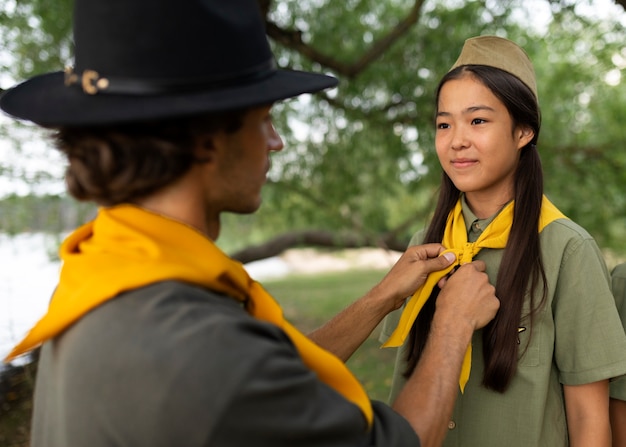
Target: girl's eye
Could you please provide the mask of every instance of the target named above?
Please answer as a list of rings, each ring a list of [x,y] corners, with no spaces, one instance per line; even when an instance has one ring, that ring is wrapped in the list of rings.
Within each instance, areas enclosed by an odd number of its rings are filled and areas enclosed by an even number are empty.
[[[437,123],[436,126],[437,129],[445,129],[449,128],[449,124],[445,123]]]
[[[472,125],[485,123],[486,121],[484,119],[478,118],[476,118],[471,121]]]

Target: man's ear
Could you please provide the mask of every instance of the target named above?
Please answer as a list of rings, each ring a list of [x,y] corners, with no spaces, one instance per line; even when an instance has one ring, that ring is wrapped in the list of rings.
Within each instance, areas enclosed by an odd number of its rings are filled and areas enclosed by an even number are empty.
[[[531,142],[535,135],[534,131],[531,127],[527,126],[519,127],[516,132],[516,135],[518,139],[518,149],[524,148],[527,144]]]
[[[195,160],[200,163],[212,163],[215,159],[215,146],[214,137],[209,134],[206,134],[196,137],[193,150]]]

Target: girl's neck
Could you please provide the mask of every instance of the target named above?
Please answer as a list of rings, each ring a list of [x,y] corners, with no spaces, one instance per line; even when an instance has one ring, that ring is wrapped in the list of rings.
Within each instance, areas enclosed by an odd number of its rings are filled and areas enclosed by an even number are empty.
[[[512,195],[494,198],[495,197],[480,197],[482,196],[471,194],[465,194],[465,199],[469,207],[476,217],[480,219],[486,219],[493,216],[501,210],[509,201],[513,199]]]

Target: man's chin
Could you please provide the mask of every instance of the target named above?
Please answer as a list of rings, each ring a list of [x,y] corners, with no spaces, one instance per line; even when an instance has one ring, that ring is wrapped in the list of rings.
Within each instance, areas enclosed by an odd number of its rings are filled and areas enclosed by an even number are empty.
[[[246,215],[255,213],[261,206],[261,201],[260,199],[257,203],[225,210],[227,212],[234,213],[232,214],[237,214]]]

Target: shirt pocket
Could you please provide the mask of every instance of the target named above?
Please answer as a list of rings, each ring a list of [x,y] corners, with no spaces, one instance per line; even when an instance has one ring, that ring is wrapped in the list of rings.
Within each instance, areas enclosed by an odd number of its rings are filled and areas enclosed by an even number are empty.
[[[541,340],[541,328],[538,324],[531,328],[529,322],[522,322],[518,327],[517,341],[518,345],[518,366],[525,367],[534,367],[540,365],[540,345],[539,340]]]

